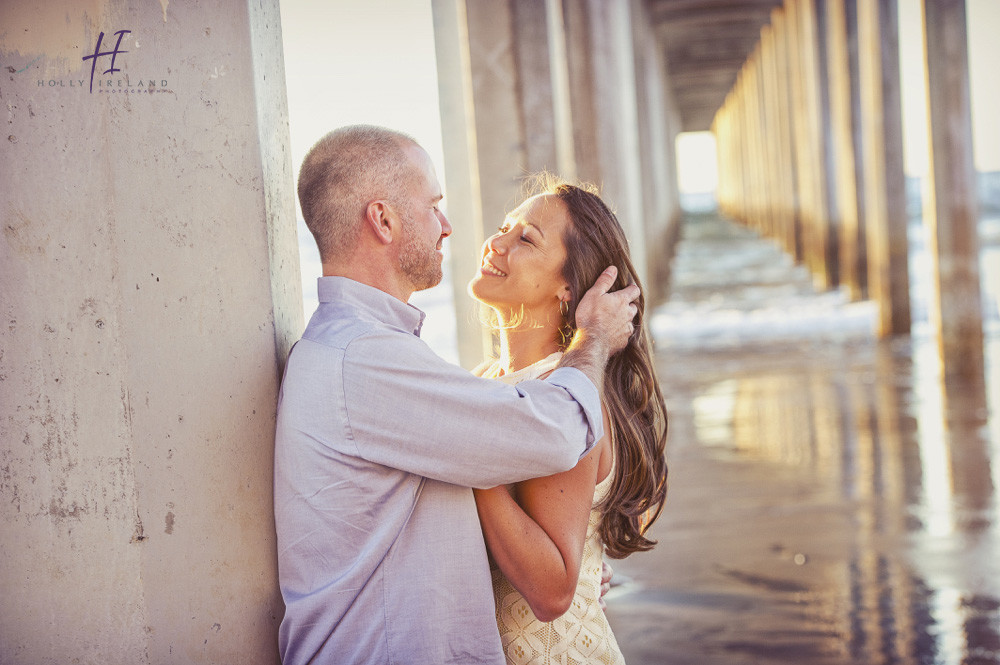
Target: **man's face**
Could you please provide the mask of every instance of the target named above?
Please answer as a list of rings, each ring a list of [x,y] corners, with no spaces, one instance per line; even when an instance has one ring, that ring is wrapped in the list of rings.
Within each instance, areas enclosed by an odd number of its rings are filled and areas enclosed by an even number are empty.
[[[406,149],[410,156],[413,174],[408,187],[406,206],[401,212],[403,235],[398,256],[398,268],[412,285],[414,290],[423,290],[439,284],[442,278],[443,241],[452,231],[451,225],[438,207],[443,196],[432,162],[424,150],[417,146],[410,146]]]

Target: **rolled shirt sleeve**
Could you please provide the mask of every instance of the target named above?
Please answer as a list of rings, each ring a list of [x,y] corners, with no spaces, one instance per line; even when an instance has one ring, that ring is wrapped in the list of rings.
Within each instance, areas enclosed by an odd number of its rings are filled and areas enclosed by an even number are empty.
[[[569,470],[604,435],[598,390],[583,373],[573,368],[558,368],[548,379],[525,381],[513,386],[477,377],[442,360],[418,337],[390,330],[380,330],[356,338],[344,349],[342,386],[347,428],[345,444],[353,444],[354,450],[343,452],[429,478],[469,487],[485,488]]]

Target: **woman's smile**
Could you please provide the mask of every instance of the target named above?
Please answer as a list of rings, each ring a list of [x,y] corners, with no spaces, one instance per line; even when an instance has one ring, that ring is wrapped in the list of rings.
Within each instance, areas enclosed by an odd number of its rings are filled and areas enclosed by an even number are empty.
[[[488,275],[500,277],[506,277],[507,273],[499,269],[489,261],[488,257],[483,260],[481,268],[481,273]]]

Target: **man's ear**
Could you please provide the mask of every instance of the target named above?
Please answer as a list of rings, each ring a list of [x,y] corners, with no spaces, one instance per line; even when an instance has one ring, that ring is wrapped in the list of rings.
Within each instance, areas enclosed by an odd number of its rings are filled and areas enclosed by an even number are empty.
[[[378,240],[383,244],[392,244],[394,233],[398,225],[398,217],[394,209],[386,202],[382,200],[376,200],[368,203],[365,212],[365,222]]]

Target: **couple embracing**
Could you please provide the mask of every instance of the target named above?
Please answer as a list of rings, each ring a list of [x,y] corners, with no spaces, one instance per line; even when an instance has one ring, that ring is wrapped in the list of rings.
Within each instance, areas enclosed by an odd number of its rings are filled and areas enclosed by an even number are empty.
[[[280,587],[287,610],[279,632],[284,664],[617,663],[624,662],[600,604],[603,553],[618,558],[653,547],[645,532],[662,507],[666,489],[666,415],[643,322],[644,304],[621,225],[599,197],[587,189],[552,181],[510,213],[483,246],[480,269],[468,285],[499,337],[499,355],[470,373],[439,358],[418,338],[424,314],[406,302],[413,292],[437,285],[442,277],[442,243],[453,229],[440,209],[442,192],[428,154],[411,137],[379,127],[351,126],[330,133],[313,147],[301,166],[298,189],[303,216],[319,246],[324,275],[318,281],[319,306],[288,359],[279,402],[275,457],[275,501]]]

